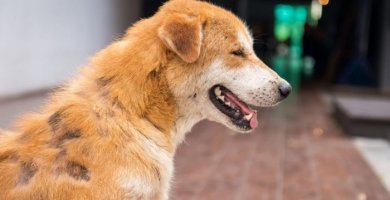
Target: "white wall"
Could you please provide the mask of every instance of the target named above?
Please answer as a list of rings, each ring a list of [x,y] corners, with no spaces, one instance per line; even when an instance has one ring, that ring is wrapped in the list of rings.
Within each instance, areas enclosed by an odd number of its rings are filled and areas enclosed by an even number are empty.
[[[141,9],[139,0],[0,0],[0,97],[16,95],[37,90],[54,87],[76,72],[79,66],[87,62],[87,59],[114,39],[119,37],[130,24],[139,19]]]

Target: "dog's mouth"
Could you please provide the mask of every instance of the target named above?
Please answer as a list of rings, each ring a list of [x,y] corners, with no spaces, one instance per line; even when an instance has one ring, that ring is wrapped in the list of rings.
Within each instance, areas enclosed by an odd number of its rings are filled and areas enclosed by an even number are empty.
[[[219,110],[230,118],[232,123],[241,129],[246,130],[252,130],[258,126],[257,115],[256,110],[251,109],[247,104],[236,96],[235,94],[225,87],[221,85],[214,85],[209,91],[209,97],[211,101],[215,106]]]

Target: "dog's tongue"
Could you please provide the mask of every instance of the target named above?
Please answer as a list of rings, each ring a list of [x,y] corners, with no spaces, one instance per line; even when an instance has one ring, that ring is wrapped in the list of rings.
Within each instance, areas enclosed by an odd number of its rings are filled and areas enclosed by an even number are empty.
[[[253,129],[257,128],[258,124],[257,116],[257,112],[255,111],[254,110],[254,114],[250,121],[250,125],[252,129]]]
[[[229,92],[225,92],[225,94],[224,94],[231,103],[235,105],[235,106],[240,108],[240,109],[245,115],[252,114],[252,118],[249,120],[250,124],[250,127],[253,129],[257,127],[258,126],[257,113],[256,111],[251,109],[244,103],[237,98],[233,93]]]

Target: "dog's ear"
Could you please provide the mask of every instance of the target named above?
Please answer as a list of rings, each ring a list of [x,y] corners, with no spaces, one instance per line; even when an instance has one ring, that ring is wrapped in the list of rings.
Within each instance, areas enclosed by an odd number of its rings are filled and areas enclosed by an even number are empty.
[[[168,16],[161,27],[159,28],[158,33],[159,36],[167,47],[174,52],[183,60],[188,63],[192,63],[196,61],[199,57],[201,48],[202,38],[202,26],[199,17],[193,17],[180,14],[173,14]]]

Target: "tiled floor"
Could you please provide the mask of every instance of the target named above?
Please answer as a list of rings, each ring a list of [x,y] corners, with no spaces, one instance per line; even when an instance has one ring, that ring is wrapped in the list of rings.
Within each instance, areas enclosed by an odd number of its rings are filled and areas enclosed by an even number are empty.
[[[359,137],[354,139],[355,146],[359,149],[363,157],[367,160],[374,171],[377,175],[382,181],[386,187],[389,192],[390,190],[390,142],[382,139],[373,139],[361,138]]]
[[[345,136],[326,110],[318,92],[306,91],[279,106],[275,109],[269,109],[260,112],[260,127],[252,134],[232,136],[233,132],[216,123],[204,122],[198,124],[188,136],[185,143],[179,148],[175,163],[176,169],[176,176],[173,182],[171,199],[176,200],[320,200],[390,200],[390,197],[378,179],[353,144],[352,140]],[[23,112],[36,110],[43,101],[43,95],[17,101],[0,104],[0,127],[10,127],[10,122]]]
[[[172,199],[177,200],[187,199],[192,200],[214,200],[218,199],[229,200],[351,200],[390,200],[389,195],[371,169],[356,149],[351,139],[345,136],[326,110],[317,92],[302,92],[299,97],[291,98],[289,102],[283,104],[276,109],[261,112],[260,121],[261,125],[253,134],[230,136],[231,131],[219,125],[208,122],[204,122],[195,127],[179,150],[176,160],[176,176],[172,189]]]

